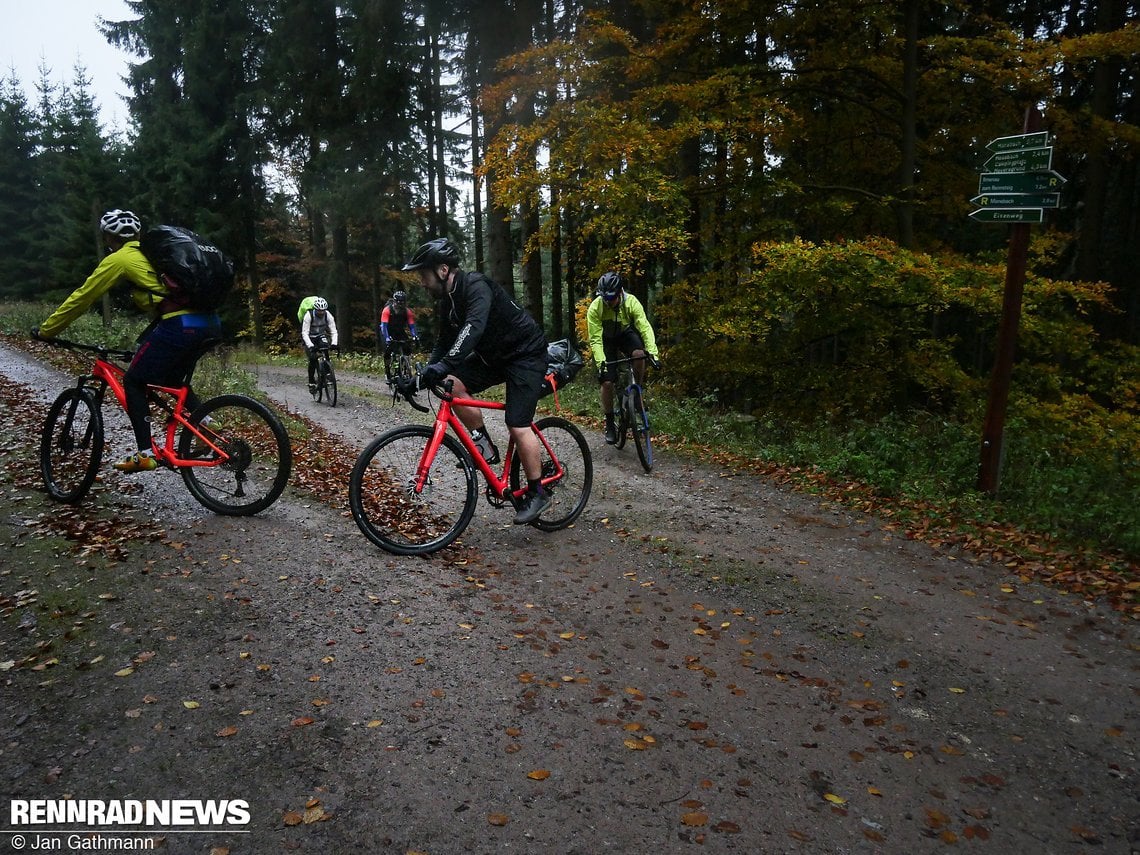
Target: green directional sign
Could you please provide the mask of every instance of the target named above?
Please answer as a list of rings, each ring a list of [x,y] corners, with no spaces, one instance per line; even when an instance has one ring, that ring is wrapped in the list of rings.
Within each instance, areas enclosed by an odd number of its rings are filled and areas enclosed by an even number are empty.
[[[997,173],[1014,173],[1027,172],[1051,169],[1052,147],[1048,146],[1026,150],[995,153],[984,163],[984,170]]]
[[[973,197],[970,201],[976,205],[989,208],[1059,208],[1059,193],[989,193]]]
[[[981,172],[978,193],[1028,193],[1058,191],[1067,179],[1053,171],[1042,171],[1040,172],[1019,173]]]
[[[1005,223],[1042,223],[1044,219],[1044,210],[1040,208],[998,208],[989,207],[978,209],[970,213],[970,217],[980,222]]]
[[[1045,147],[1049,145],[1048,132],[1040,132],[997,138],[986,144],[986,148],[993,152],[1007,152],[1022,151],[1030,149]]]

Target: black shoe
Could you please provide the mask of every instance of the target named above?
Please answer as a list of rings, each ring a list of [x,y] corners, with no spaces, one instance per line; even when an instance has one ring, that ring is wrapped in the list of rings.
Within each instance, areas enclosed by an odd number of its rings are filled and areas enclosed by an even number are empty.
[[[526,494],[515,518],[514,523],[518,525],[529,524],[535,521],[552,503],[552,496],[544,490],[539,492],[533,491]]]
[[[611,423],[605,427],[605,441],[607,444],[614,445],[617,441],[617,434],[616,427]]]

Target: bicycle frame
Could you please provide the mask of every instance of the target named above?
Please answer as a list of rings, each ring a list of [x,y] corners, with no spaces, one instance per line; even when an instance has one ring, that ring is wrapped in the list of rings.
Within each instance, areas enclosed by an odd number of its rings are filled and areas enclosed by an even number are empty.
[[[648,356],[635,358],[630,356],[619,360],[613,360],[611,364],[623,366],[619,371],[619,383],[615,383],[615,393],[619,395],[623,401],[629,397],[635,389],[644,397],[644,387],[637,382],[633,366],[634,361],[641,361],[648,364]]]
[[[476,468],[482,473],[488,486],[498,499],[508,499],[516,506],[527,491],[526,484],[513,491],[509,488],[509,479],[513,458],[517,451],[514,437],[510,437],[503,459],[501,476],[495,473],[485,459],[466,428],[454,412],[454,407],[467,407],[488,410],[505,410],[504,403],[464,397],[443,396],[436,393],[440,400],[440,405],[437,411],[432,436],[422,455],[418,466],[414,490],[418,495],[424,489],[430,469],[449,426],[472,458]],[[565,469],[536,425],[532,422],[531,428],[555,465],[555,471],[540,480],[544,487],[556,482],[562,478]]]
[[[190,391],[188,386],[172,387],[148,385],[148,398],[168,414],[165,429],[165,442],[161,446],[155,441],[152,445],[156,459],[172,468],[218,466],[229,460],[229,454],[214,442],[211,436],[185,416],[185,403]],[[121,408],[126,412],[126,393],[122,381],[126,370],[98,355],[95,361],[91,374],[79,377],[78,386],[82,388],[92,381],[97,382],[96,403],[100,410],[108,387]],[[205,460],[180,458],[176,452],[175,437],[179,426],[189,431],[219,457]],[[159,398],[158,394],[167,395],[174,399],[172,404]]]

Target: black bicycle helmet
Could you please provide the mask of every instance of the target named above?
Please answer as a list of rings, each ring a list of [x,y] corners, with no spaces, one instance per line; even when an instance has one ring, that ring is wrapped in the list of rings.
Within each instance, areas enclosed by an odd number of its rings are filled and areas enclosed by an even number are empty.
[[[624,290],[625,283],[623,278],[620,274],[611,271],[604,274],[600,277],[597,284],[596,295],[601,297],[607,302],[612,300]]]
[[[461,257],[458,249],[446,238],[437,238],[420,246],[409,261],[403,266],[402,271],[411,271],[435,266],[441,264],[446,264],[451,267],[457,267]]]
[[[406,292],[401,290],[393,293],[391,297],[391,301],[393,304],[402,305],[406,304],[407,300]]]

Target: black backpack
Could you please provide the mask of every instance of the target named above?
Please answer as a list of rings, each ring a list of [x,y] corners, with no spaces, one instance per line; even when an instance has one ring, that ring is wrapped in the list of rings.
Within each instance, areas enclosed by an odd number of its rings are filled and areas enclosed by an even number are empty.
[[[190,230],[168,225],[161,225],[147,230],[140,239],[140,248],[171,292],[172,301],[185,307],[205,311],[216,311],[232,288],[234,281],[234,267],[232,261],[218,249]]]

